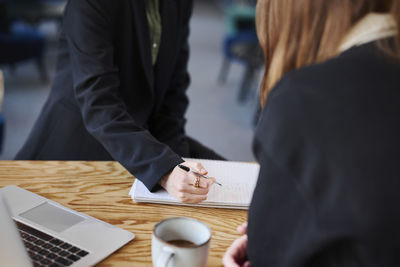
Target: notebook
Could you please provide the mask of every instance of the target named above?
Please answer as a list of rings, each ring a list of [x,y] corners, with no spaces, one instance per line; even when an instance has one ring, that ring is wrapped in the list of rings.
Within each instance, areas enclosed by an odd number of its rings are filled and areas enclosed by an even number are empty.
[[[184,159],[187,161],[196,161],[202,163],[207,170],[209,176],[214,177],[223,185],[221,186],[214,184],[211,188],[208,195],[207,200],[197,204],[184,204],[179,201],[162,189],[155,192],[150,192],[140,180],[136,179],[131,189],[129,194],[135,202],[143,202],[163,204],[185,205],[192,206],[240,209],[248,209],[257,180],[259,171],[259,164],[252,163],[228,161],[189,159]]]

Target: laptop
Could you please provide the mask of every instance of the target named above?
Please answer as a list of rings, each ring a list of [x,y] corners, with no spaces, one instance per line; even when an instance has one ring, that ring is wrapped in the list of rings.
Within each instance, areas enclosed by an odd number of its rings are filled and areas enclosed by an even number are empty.
[[[134,234],[87,215],[70,209],[50,200],[16,186],[7,186],[0,189],[0,257],[2,266],[91,266],[101,261],[134,238]]]

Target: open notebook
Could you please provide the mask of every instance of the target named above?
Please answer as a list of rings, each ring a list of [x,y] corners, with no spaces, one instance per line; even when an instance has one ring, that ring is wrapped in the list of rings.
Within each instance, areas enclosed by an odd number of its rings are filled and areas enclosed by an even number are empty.
[[[156,192],[151,193],[144,185],[142,182],[136,179],[129,193],[132,198],[135,202],[146,202],[164,204],[186,205],[193,206],[213,207],[220,208],[248,209],[258,176],[259,170],[259,165],[254,163],[210,160],[188,159],[184,159],[188,161],[196,161],[201,162],[208,172],[208,175],[216,178],[223,186],[213,185],[209,192],[207,200],[204,201],[198,204],[183,204],[173,197],[169,195],[166,191],[162,189]]]

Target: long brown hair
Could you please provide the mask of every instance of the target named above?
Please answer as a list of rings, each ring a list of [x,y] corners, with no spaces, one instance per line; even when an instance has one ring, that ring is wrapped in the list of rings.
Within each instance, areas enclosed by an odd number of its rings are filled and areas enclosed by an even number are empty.
[[[285,73],[304,66],[324,61],[336,55],[342,39],[355,23],[368,13],[373,12],[392,12],[398,28],[400,30],[400,0],[258,0],[256,22],[259,40],[264,52],[265,62],[265,71],[261,85],[261,101],[263,106],[269,91],[282,77]],[[398,33],[395,47],[382,44],[382,48],[389,53],[400,56],[400,37]]]

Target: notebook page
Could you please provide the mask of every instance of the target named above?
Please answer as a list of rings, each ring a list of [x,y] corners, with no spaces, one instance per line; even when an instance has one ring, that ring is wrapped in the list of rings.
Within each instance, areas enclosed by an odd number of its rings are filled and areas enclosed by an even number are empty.
[[[201,162],[208,171],[208,176],[217,178],[215,179],[223,185],[221,186],[214,184],[211,188],[206,201],[202,202],[200,206],[248,206],[250,203],[252,195],[258,176],[259,168],[258,164],[240,162],[224,161],[210,160],[184,159],[188,161],[192,160]],[[178,203],[180,202],[171,196],[164,190],[160,190],[156,192],[152,193],[145,187],[143,183],[136,179],[134,184],[132,187],[130,194],[135,201],[155,202],[159,203],[163,202],[174,203]]]

